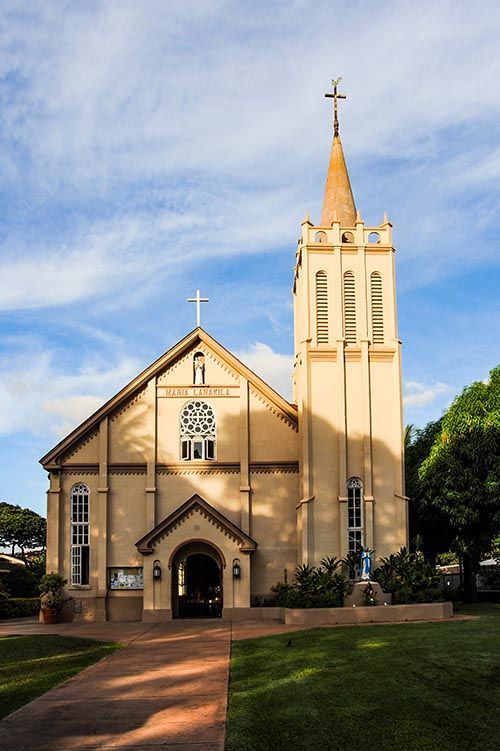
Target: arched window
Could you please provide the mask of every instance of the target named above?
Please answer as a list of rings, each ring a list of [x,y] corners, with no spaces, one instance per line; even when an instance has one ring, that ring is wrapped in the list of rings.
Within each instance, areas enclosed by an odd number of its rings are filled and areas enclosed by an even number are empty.
[[[315,233],[315,242],[318,243],[325,243],[328,241],[328,237],[326,232],[322,231],[319,231]]]
[[[329,321],[328,320],[328,294],[327,275],[325,271],[319,271],[316,275],[316,314],[317,336],[317,344],[323,344],[328,343],[329,339],[328,330]]]
[[[88,487],[84,484],[77,484],[71,489],[70,504],[71,546],[71,585],[89,585],[89,528],[90,524],[89,509],[90,492]]]
[[[342,243],[349,244],[355,243],[354,242],[354,236],[352,232],[348,231],[347,231],[342,234]]]
[[[355,553],[360,549],[363,544],[363,483],[358,477],[352,477],[347,482],[348,506],[348,553]]]
[[[344,287],[343,291],[344,295],[344,336],[347,343],[356,343],[357,334],[356,331],[356,306],[355,283],[354,273],[351,270],[344,273]]]
[[[372,326],[372,339],[374,344],[382,344],[384,340],[383,302],[382,287],[382,279],[379,272],[373,272],[371,275],[371,304]]]
[[[198,460],[214,460],[216,456],[216,419],[214,409],[207,403],[199,399],[185,403],[181,410],[180,418],[181,461]]]

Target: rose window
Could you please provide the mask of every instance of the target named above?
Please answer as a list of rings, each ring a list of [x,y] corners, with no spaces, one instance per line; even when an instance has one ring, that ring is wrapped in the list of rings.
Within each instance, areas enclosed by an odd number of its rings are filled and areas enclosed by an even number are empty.
[[[207,402],[196,400],[187,403],[182,407],[180,418],[181,456],[181,460],[185,461],[194,460],[215,460],[216,420],[214,409]]]

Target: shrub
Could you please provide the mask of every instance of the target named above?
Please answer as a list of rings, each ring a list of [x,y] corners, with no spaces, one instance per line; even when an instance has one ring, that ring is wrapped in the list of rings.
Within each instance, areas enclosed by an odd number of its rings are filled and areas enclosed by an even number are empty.
[[[39,588],[42,595],[41,605],[42,609],[49,609],[59,613],[63,610],[65,606],[72,598],[65,597],[62,591],[63,587],[68,583],[64,577],[54,572],[43,575]]]
[[[29,598],[37,596],[40,579],[36,572],[23,566],[19,566],[5,573],[2,577],[2,585],[4,589],[11,597],[20,598]]]
[[[40,600],[38,597],[34,598],[7,598],[0,595],[0,618],[19,618],[37,615],[40,609]]]
[[[369,581],[363,592],[363,604],[366,606],[374,606],[378,605],[378,602],[372,583]]]
[[[276,606],[292,608],[306,608],[339,607],[343,606],[344,597],[349,593],[350,589],[349,583],[345,576],[337,570],[342,563],[335,558],[324,558],[319,567],[310,566],[303,564],[296,568],[294,578],[291,583],[278,582],[272,589],[276,596],[275,602]]]
[[[440,579],[440,574],[433,565],[427,562],[419,551],[411,553],[404,546],[399,552],[381,559],[381,564],[373,573],[373,577],[381,586],[383,591],[392,593],[394,604],[430,602],[442,599],[442,594],[438,587]]]

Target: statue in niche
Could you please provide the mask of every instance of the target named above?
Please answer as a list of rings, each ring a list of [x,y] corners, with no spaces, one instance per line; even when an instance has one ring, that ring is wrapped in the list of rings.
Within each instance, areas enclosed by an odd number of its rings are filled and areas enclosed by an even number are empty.
[[[194,385],[205,385],[205,358],[203,354],[199,352],[195,354],[193,364],[194,375],[193,379],[194,381]]]
[[[362,549],[360,555],[361,577],[360,577],[362,581],[370,581],[372,568],[371,551],[366,547]]]

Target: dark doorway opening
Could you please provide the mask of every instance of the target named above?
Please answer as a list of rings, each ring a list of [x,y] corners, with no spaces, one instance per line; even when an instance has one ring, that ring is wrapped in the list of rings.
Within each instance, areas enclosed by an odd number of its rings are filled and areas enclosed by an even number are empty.
[[[177,618],[220,618],[222,614],[222,568],[217,552],[207,545],[198,543],[187,546],[176,554],[173,567],[173,615]],[[208,548],[209,552],[203,552],[203,547]]]

